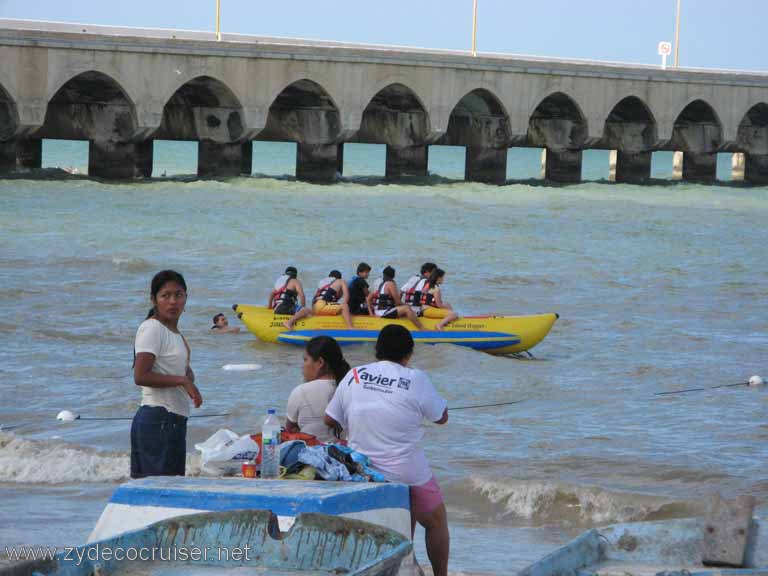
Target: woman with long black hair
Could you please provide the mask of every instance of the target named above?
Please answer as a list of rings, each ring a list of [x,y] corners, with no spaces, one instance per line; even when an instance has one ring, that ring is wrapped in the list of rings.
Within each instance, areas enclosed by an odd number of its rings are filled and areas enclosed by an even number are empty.
[[[337,383],[349,372],[350,366],[344,358],[340,347],[336,340],[327,336],[318,336],[308,341],[303,354],[303,370],[304,383],[294,388],[288,399],[286,428],[287,432],[302,432],[314,435],[322,442],[333,442],[338,438],[334,429],[325,425],[323,421],[326,407],[336,391]]]
[[[152,307],[146,319],[138,328],[135,340],[134,382],[142,389],[141,406],[134,417],[131,429],[131,477],[185,475],[187,419],[189,415],[189,399],[191,398],[196,408],[202,404],[202,397],[195,383],[195,376],[190,365],[190,349],[186,340],[179,330],[178,323],[185,307],[187,296],[187,286],[182,275],[172,270],[165,270],[155,275],[151,281],[150,296]]]

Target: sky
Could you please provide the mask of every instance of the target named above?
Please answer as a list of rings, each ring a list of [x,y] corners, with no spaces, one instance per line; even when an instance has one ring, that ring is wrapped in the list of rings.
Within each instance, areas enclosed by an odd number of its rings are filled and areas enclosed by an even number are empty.
[[[660,40],[674,41],[675,0],[478,0],[478,51],[569,58],[654,64],[661,63],[656,49]],[[472,0],[222,0],[222,32],[463,50],[471,48]],[[768,71],[768,0],[681,0],[680,66],[687,67]],[[0,18],[12,18],[140,27],[215,30],[215,0],[0,0]]]

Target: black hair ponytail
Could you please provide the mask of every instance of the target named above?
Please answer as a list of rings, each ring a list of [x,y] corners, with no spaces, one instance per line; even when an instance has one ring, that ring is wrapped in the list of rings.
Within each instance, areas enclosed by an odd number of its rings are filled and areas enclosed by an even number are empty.
[[[344,358],[340,347],[337,341],[331,337],[322,335],[315,337],[308,341],[305,349],[307,354],[316,361],[322,358],[332,373],[337,385],[350,369],[350,366]]]

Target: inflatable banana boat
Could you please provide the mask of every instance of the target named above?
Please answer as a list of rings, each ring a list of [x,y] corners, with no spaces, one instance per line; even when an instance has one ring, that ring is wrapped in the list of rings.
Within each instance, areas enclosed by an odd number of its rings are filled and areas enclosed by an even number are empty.
[[[441,331],[433,329],[440,320],[425,318],[420,319],[428,330],[420,331],[408,320],[394,320],[368,316],[353,316],[354,329],[347,329],[342,316],[312,316],[296,323],[294,330],[289,331],[282,325],[291,317],[277,314],[267,307],[234,304],[233,309],[248,330],[261,340],[268,342],[281,342],[302,345],[311,338],[321,335],[331,336],[341,344],[376,342],[380,329],[389,324],[401,324],[410,330],[416,342],[432,344],[449,343],[467,347],[493,354],[507,354],[521,352],[531,349],[544,339],[559,316],[555,313],[524,316],[465,316],[451,323]]]

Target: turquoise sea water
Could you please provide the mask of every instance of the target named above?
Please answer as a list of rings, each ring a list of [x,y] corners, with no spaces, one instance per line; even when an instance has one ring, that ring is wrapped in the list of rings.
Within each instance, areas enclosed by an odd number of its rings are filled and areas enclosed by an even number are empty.
[[[753,374],[767,375],[766,258],[768,189],[682,184],[634,186],[607,183],[607,153],[585,153],[583,185],[548,187],[527,179],[539,177],[537,150],[511,150],[508,173],[517,182],[500,187],[462,182],[463,150],[456,148],[430,148],[430,178],[413,185],[383,183],[384,148],[347,145],[344,182],[328,187],[293,181],[294,147],[260,143],[254,150],[254,173],[278,176],[202,181],[169,178],[130,184],[106,184],[84,179],[0,180],[0,426],[21,426],[0,436],[0,546],[74,544],[85,540],[113,489],[128,476],[129,421],[57,423],[55,416],[63,408],[87,416],[131,416],[140,397],[131,377],[133,336],[148,307],[148,284],[154,272],[171,266],[185,273],[191,294],[182,324],[208,412],[232,412],[229,418],[192,421],[188,440],[190,471],[199,470],[193,446],[224,426],[240,433],[257,430],[268,406],[283,410],[289,392],[301,379],[301,349],[258,342],[249,334],[215,336],[209,330],[211,316],[228,308],[233,303],[263,303],[276,276],[289,264],[297,266],[305,285],[312,286],[333,267],[349,275],[361,259],[379,269],[392,263],[402,280],[429,259],[447,269],[445,296],[460,312],[522,314],[556,310],[562,317],[531,360],[498,358],[452,346],[419,347],[414,358],[453,405],[525,400],[514,406],[455,412],[445,427],[429,427],[425,440],[428,456],[446,495],[453,541],[451,572],[502,575],[537,558],[586,527],[621,521],[700,514],[710,493],[756,495],[763,515],[768,491],[768,391],[744,386],[658,397],[657,392],[744,382]],[[195,145],[162,142],[155,147],[155,175],[192,174],[196,168]],[[87,162],[82,144],[44,142],[44,164],[84,169]],[[373,349],[363,345],[346,349],[351,364],[370,361]],[[654,154],[654,176],[671,175],[671,154]],[[226,372],[220,368],[227,363],[260,363],[258,372]],[[726,177],[731,157],[720,157],[719,174]],[[419,535],[416,550],[426,560]]]

